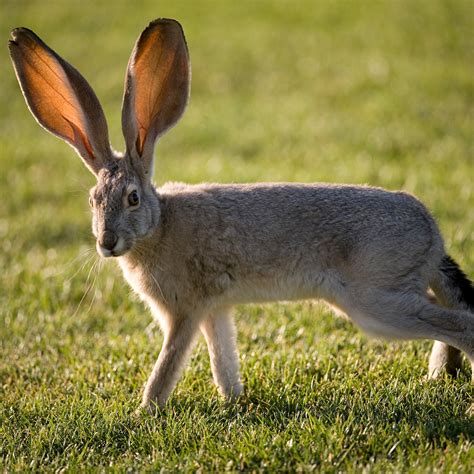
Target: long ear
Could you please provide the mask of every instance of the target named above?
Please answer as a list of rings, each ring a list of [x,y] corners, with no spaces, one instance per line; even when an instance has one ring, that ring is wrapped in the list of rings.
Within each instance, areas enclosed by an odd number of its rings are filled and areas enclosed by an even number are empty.
[[[152,169],[154,146],[157,138],[176,123],[183,113],[188,101],[190,84],[190,66],[188,52],[182,27],[177,21],[169,19],[157,19],[149,24],[140,36],[133,50],[128,64],[122,113],[122,126],[128,153],[134,160],[141,160],[145,174],[152,175]]]
[[[112,155],[109,142],[107,124],[102,108],[95,94],[87,82],[76,69],[65,61],[45,44],[36,34],[25,28],[17,28],[12,31],[12,38],[9,42],[9,49],[15,71],[28,107],[41,126],[63,139],[73,146],[93,173],[97,174],[104,164]]]

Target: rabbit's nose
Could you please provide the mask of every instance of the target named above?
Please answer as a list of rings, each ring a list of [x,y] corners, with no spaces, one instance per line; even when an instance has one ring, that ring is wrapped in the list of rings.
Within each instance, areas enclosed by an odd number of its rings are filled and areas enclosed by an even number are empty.
[[[118,237],[114,232],[106,230],[102,234],[99,239],[99,244],[104,248],[111,251],[115,246],[118,240]]]

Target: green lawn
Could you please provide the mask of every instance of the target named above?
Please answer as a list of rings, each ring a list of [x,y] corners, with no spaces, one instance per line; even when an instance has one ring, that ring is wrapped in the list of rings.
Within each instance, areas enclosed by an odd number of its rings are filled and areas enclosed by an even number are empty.
[[[28,26],[82,72],[97,92],[108,117],[112,144],[121,149],[120,108],[125,66],[135,38],[151,19],[161,16],[178,18],[185,28],[193,66],[192,98],[182,122],[157,146],[156,181],[321,181],[363,183],[412,192],[426,203],[440,223],[449,251],[472,278],[474,274],[474,1],[354,1],[176,1],[172,2],[36,1],[0,1],[0,32],[4,45],[0,50],[0,471],[148,470],[153,471],[294,470],[401,472],[471,472],[474,461],[474,422],[468,413],[473,393],[468,366],[457,380],[424,381],[431,342],[385,343],[368,339],[349,322],[335,317],[324,307],[312,302],[237,307],[236,315],[246,396],[234,406],[224,404],[213,385],[204,341],[199,341],[190,365],[165,410],[156,417],[134,416],[143,386],[161,347],[161,336],[150,315],[125,284],[114,262],[99,263],[90,229],[87,190],[95,180],[68,146],[41,130],[27,111],[8,58],[6,45],[11,27]]]

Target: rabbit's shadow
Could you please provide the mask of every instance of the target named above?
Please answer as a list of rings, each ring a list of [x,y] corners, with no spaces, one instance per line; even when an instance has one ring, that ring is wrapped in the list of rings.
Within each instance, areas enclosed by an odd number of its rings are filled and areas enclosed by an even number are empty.
[[[400,425],[412,426],[414,430],[421,430],[425,438],[431,442],[443,444],[446,440],[457,442],[461,436],[470,441],[474,441],[474,423],[472,415],[474,404],[464,412],[447,407],[445,399],[430,399],[429,401],[418,399],[411,394],[400,391],[392,396],[396,403],[387,400],[380,409],[370,402],[366,405],[358,403],[351,404],[346,398],[342,404],[335,397],[330,400],[315,399],[312,403],[306,404],[296,401],[292,401],[287,397],[280,397],[269,400],[263,393],[261,397],[257,394],[244,395],[237,403],[227,403],[215,398],[199,407],[199,415],[210,422],[225,426],[232,422],[237,422],[240,426],[263,425],[272,430],[286,430],[290,423],[294,425],[316,416],[328,429],[343,420],[357,420],[357,423],[375,431],[383,430],[388,433],[390,429],[396,434]],[[191,411],[196,412],[196,404],[190,399],[174,398],[171,402],[173,419]],[[157,418],[167,417],[166,410]]]

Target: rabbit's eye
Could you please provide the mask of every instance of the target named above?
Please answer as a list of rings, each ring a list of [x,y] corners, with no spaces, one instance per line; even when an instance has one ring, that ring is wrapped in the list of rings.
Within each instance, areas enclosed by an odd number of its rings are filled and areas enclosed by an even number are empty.
[[[130,206],[136,206],[138,205],[140,201],[138,193],[136,190],[133,190],[128,196],[128,202]]]

